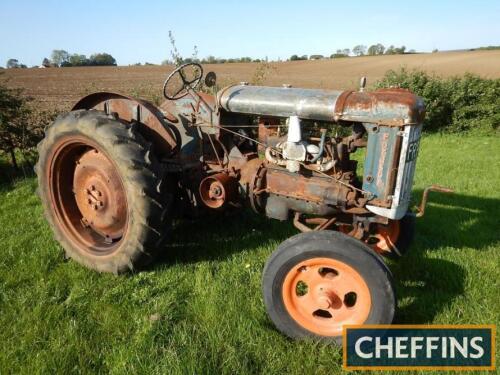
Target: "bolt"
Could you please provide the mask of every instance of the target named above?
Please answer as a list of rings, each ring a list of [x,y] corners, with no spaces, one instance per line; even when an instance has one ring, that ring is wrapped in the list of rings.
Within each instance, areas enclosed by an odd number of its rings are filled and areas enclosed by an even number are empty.
[[[91,190],[93,191],[97,190],[96,189],[94,185],[91,185]]]
[[[98,210],[98,205],[94,205],[94,209],[97,210]]]
[[[92,203],[91,199],[88,199],[88,204],[91,204]]]
[[[99,201],[99,205],[102,207],[104,205],[102,201]]]
[[[212,194],[215,196],[220,196],[222,192],[222,189],[218,186],[213,186],[211,190]]]

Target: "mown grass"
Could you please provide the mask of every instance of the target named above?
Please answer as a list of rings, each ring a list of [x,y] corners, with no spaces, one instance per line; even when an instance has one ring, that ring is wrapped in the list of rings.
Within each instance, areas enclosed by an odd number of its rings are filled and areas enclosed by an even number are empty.
[[[246,213],[178,224],[163,257],[149,269],[140,273],[118,277],[92,272],[71,261],[65,261],[61,249],[52,237],[35,194],[36,182],[32,177],[10,183],[5,181],[0,186],[0,373],[139,373],[186,374],[285,373],[332,374],[341,372],[341,349],[319,343],[290,341],[275,330],[265,314],[260,287],[261,272],[265,261],[277,244],[296,232],[291,225],[268,220]],[[390,265],[395,277],[399,306],[395,323],[488,324],[499,322],[500,180],[500,138],[448,136],[433,135],[423,138],[416,179],[415,194],[418,199],[423,188],[433,182],[456,188],[454,196],[432,193],[426,216],[418,222],[414,246],[407,257]]]

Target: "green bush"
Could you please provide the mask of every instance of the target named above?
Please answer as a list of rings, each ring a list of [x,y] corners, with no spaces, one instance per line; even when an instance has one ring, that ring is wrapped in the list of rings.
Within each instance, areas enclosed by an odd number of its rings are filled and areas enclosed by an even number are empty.
[[[376,88],[398,87],[407,88],[424,99],[426,106],[426,118],[424,122],[424,128],[429,131],[448,131],[455,132],[472,131],[484,133],[495,133],[499,130],[500,122],[500,79],[486,79],[476,75],[468,73],[459,77],[444,78],[418,70],[409,71],[405,67],[397,71],[391,70],[386,73],[382,80],[376,83]]]
[[[39,109],[33,99],[23,94],[23,89],[13,89],[9,88],[2,82],[0,82],[0,158],[3,153],[7,155],[14,169],[19,169],[18,160],[19,155],[28,164],[33,162],[36,157],[36,146],[43,136],[43,129],[54,120],[58,113],[56,110],[47,110]]]

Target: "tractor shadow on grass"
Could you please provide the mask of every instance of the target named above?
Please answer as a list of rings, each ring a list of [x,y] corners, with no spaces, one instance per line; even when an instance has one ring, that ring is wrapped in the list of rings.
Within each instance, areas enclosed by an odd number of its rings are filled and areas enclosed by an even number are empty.
[[[156,262],[152,266],[175,263],[193,263],[210,260],[224,260],[239,252],[260,247],[273,247],[298,232],[291,223],[278,221],[259,216],[247,209],[242,209],[238,211],[231,211],[218,214],[209,214],[194,220],[180,220],[174,226],[171,233],[171,239],[168,243],[165,250]]]
[[[432,193],[424,217],[417,220],[416,233],[412,247],[406,256],[390,264],[395,280],[399,306],[395,318],[395,323],[410,323],[415,324],[432,323],[435,316],[448,307],[459,296],[463,294],[466,271],[463,267],[449,260],[432,258],[427,256],[448,247],[447,252],[460,251],[464,248],[470,248],[479,251],[499,243],[499,218],[500,200],[489,198],[484,198],[455,194],[446,194]],[[414,196],[421,196],[421,191]]]
[[[416,236],[413,243],[427,250],[438,250],[445,247],[461,248],[465,247],[480,250],[500,242],[500,199],[463,195],[459,193],[447,194],[431,192],[424,217],[417,220]],[[413,196],[418,197],[422,196],[422,191],[418,191]]]
[[[432,323],[436,315],[452,304],[454,300],[464,292],[464,284],[466,273],[462,267],[448,260],[421,257],[417,255],[409,255],[390,267],[393,274],[398,302],[394,324],[419,324]]]
[[[394,276],[399,305],[394,323],[408,323],[419,324],[432,322],[435,316],[441,312],[463,293],[466,274],[465,269],[449,260],[431,258],[427,255],[444,248],[453,248],[457,251],[464,247],[480,250],[499,242],[498,223],[499,200],[455,194],[450,195],[431,193],[429,203],[424,217],[417,220],[416,234],[412,248],[406,256],[389,264]],[[243,210],[219,215],[211,215],[190,221],[180,221],[173,229],[169,243],[160,259],[152,265],[152,269],[159,269],[175,263],[189,264],[209,260],[224,260],[243,250],[254,250],[258,247],[273,247],[298,232],[291,223],[263,218],[247,210]],[[414,196],[419,197],[422,192],[418,191]]]
[[[26,161],[22,160],[18,162],[18,166],[16,169],[3,158],[0,158],[0,192],[8,192],[16,188],[16,183],[21,180],[36,177],[33,169],[33,164]]]

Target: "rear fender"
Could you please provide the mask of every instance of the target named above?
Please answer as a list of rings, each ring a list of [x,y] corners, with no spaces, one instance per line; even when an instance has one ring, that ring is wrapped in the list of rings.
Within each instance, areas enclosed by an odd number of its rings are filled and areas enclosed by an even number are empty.
[[[130,97],[115,93],[107,92],[97,92],[84,97],[73,106],[72,110],[85,109],[94,109],[99,110],[111,115],[115,114],[122,120],[129,122],[137,122],[140,126],[140,133],[149,141],[153,143],[158,156],[169,156],[176,151],[178,142],[169,122],[173,122],[177,119],[169,113],[164,113],[151,103],[144,100]]]

